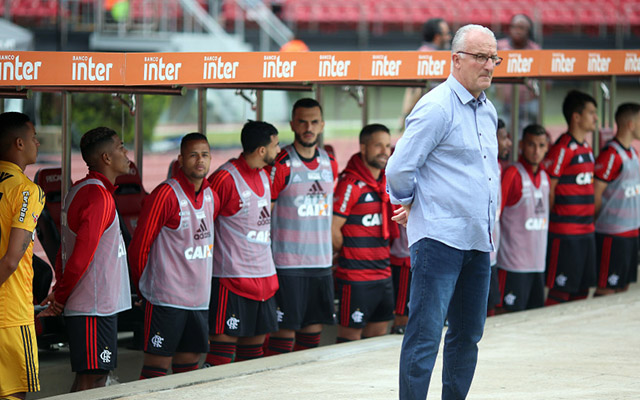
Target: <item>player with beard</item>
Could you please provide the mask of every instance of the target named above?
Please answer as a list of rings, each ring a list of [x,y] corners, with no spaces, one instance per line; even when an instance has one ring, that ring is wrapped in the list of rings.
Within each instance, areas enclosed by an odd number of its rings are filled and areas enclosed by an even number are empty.
[[[339,252],[338,265],[335,273],[336,281],[336,289],[340,303],[338,325],[337,343],[387,334],[388,321],[394,320],[394,302],[390,263],[389,242],[389,224],[391,212],[384,171],[390,152],[390,134],[388,128],[380,124],[372,124],[364,127],[360,133],[360,152],[353,155],[338,180],[335,191],[332,230],[333,252]]]
[[[331,228],[333,197],[333,183],[337,176],[338,166],[334,158],[317,145],[324,128],[322,109],[316,99],[304,98],[294,103],[290,125],[295,135],[293,144],[284,147],[276,159],[275,165],[265,167],[271,176],[272,224],[272,249],[280,287],[276,295],[280,331],[270,334],[267,351],[268,355],[318,347],[323,324],[335,324],[333,279],[331,269],[332,263]]]
[[[629,284],[637,281],[638,251],[638,229],[640,225],[640,170],[637,151],[632,147],[632,141],[640,139],[640,103],[624,103],[618,107],[615,116],[617,128],[616,136],[606,144],[596,161],[594,186],[596,218],[595,224],[598,268],[598,285],[594,296],[606,295],[626,290]]]
[[[159,185],[145,200],[129,250],[129,259],[133,279],[142,297],[146,299],[144,333],[144,359],[140,380],[165,375],[171,366],[173,373],[185,372],[197,369],[201,354],[208,350],[208,312],[211,286],[213,234],[211,226],[218,212],[219,199],[206,180],[211,160],[210,147],[206,136],[199,133],[191,133],[183,137],[178,158],[179,166],[172,177]]]
[[[274,164],[280,150],[277,129],[271,124],[260,121],[249,121],[242,127],[241,138],[243,151],[238,158],[229,160],[208,178],[213,188],[218,194],[222,205],[215,226],[214,266],[209,317],[210,348],[205,362],[207,366],[226,364],[233,360],[240,361],[262,357],[265,334],[278,331],[275,294],[279,286],[271,250],[270,181],[263,167]]]

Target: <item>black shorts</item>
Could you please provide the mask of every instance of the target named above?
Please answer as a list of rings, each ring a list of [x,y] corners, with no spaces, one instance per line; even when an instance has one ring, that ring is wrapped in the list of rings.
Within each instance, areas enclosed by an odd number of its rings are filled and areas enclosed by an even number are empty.
[[[544,306],[544,272],[512,272],[501,269],[498,269],[498,276],[501,300],[501,307],[509,311],[521,311],[527,309],[538,308]]]
[[[562,235],[549,233],[546,262],[547,266],[546,271],[546,285],[551,289],[571,294],[583,292],[596,285],[596,255],[595,234],[577,235]]]
[[[400,316],[408,316],[408,309],[411,281],[411,271],[410,267],[391,265],[392,274],[395,305],[394,314]]]
[[[628,284],[637,281],[638,257],[638,237],[625,237],[610,235],[596,233],[596,244],[598,265],[598,279],[597,286],[600,288],[610,288],[612,289],[625,288]]]
[[[144,341],[143,349],[145,353],[171,357],[177,352],[184,353],[205,353],[209,350],[208,341],[207,310],[189,310],[166,306],[154,305],[146,301],[145,308]]]
[[[499,283],[498,276],[498,269],[496,265],[492,266],[491,267],[490,284],[488,298],[488,309],[493,309],[500,304],[501,300],[501,296]]]
[[[71,363],[72,371],[81,374],[102,373],[106,374],[117,367],[117,314],[110,316],[69,316],[64,318],[69,340],[70,359]]]
[[[276,301],[274,296],[263,302],[249,299],[238,295],[228,290],[217,278],[213,278],[209,314],[209,331],[211,335],[224,334],[235,337],[251,337],[278,331],[277,312]]]
[[[279,289],[276,293],[275,298],[277,306],[277,319],[280,329],[299,330],[307,326],[315,324],[335,324],[334,288],[334,284],[330,269],[326,269],[328,273],[323,276],[308,276],[292,275],[278,271]]]
[[[359,329],[363,329],[367,322],[380,322],[393,320],[394,316],[394,303],[392,277],[386,279],[373,281],[347,281],[336,279],[336,292],[340,303],[339,310],[339,325]]]

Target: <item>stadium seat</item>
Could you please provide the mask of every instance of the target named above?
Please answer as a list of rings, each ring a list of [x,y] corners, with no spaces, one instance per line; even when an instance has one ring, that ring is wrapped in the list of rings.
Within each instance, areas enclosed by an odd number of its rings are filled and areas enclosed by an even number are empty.
[[[35,175],[34,180],[43,190],[46,196],[46,202],[36,227],[36,234],[42,246],[51,265],[55,265],[56,258],[60,245],[60,222],[62,201],[61,194],[61,183],[62,175],[60,167],[50,167],[38,170]]]
[[[176,172],[176,171],[179,167],[179,164],[177,159],[173,159],[169,165],[169,166],[167,174],[167,179],[168,179],[174,176]]]
[[[143,186],[141,177],[135,163],[130,162],[130,167],[129,174],[119,176],[115,183],[117,187],[114,193],[114,197],[120,218],[128,232],[123,232],[125,239],[127,239],[127,233],[130,238],[133,234],[137,225],[138,218],[141,210],[143,201],[147,194]]]

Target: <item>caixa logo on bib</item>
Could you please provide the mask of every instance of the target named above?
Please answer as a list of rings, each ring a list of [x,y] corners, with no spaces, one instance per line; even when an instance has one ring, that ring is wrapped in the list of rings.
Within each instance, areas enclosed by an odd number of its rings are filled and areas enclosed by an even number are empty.
[[[545,218],[530,218],[526,220],[525,225],[525,229],[529,231],[534,231],[545,230],[547,227],[547,219]]]
[[[185,258],[188,260],[192,260],[203,259],[212,257],[212,246],[206,245],[202,245],[200,246],[196,246],[188,248],[184,251]]]
[[[625,198],[629,198],[634,197],[638,195],[640,195],[640,185],[633,185],[635,186],[630,186],[625,188],[624,191]]]

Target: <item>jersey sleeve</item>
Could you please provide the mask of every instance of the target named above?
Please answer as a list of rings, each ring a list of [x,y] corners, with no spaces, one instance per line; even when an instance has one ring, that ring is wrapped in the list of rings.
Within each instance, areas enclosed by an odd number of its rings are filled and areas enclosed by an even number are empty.
[[[565,168],[571,160],[571,152],[563,143],[558,143],[550,149],[544,162],[545,170],[551,178],[559,178],[563,173]]]
[[[608,145],[600,154],[597,159],[595,165],[595,177],[600,180],[606,182],[610,182],[616,179],[620,174],[622,167],[622,160],[614,148]]]
[[[87,185],[78,191],[67,213],[67,220],[69,228],[76,234],[76,238],[73,250],[66,263],[55,293],[56,301],[64,305],[72,291],[87,270],[93,259],[103,233],[112,224],[115,217],[115,203],[109,192],[100,186],[96,185]]]
[[[359,197],[360,189],[355,180],[348,178],[339,179],[334,192],[334,197],[333,214],[345,218],[349,216],[354,205],[356,204]]]
[[[280,193],[286,186],[288,184],[290,172],[290,157],[286,151],[282,151],[278,156],[273,166],[266,166],[265,170],[269,176],[271,185],[271,200],[276,201]]]
[[[329,154],[330,161],[333,174],[334,181],[338,178],[339,172],[339,166],[337,161],[333,155],[331,154]]]
[[[15,211],[13,215],[11,226],[13,228],[19,228],[30,232],[34,231],[39,217],[44,207],[45,201],[45,193],[38,185],[25,179],[23,183],[17,187],[14,196],[13,203],[15,207]]]
[[[152,245],[163,226],[175,215],[179,212],[179,207],[177,199],[171,187],[167,184],[161,184],[148,196],[144,199],[142,208],[136,229],[129,247],[128,256],[132,279],[136,287],[147,263],[149,253]]]
[[[502,188],[502,199],[501,210],[504,210],[504,206],[513,206],[519,201],[522,195],[522,180],[518,170],[514,165],[507,168],[503,174],[501,186]]]
[[[219,169],[208,178],[212,189],[218,196],[220,205],[218,215],[227,216],[234,215],[239,209],[239,200],[233,179],[229,172],[225,170]]]

